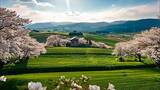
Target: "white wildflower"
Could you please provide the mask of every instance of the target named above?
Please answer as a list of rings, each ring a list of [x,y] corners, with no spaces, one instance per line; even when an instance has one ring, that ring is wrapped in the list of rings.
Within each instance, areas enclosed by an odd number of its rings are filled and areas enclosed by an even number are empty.
[[[65,76],[61,76],[60,79],[60,80],[64,80],[65,78]]]
[[[114,85],[110,83],[109,82],[107,90],[116,90]]]
[[[46,90],[47,87],[43,87],[41,83],[42,82],[32,82],[32,81],[28,83],[28,89],[31,90]]]
[[[78,89],[82,89],[82,86],[79,85],[73,81],[71,84],[71,88],[72,86],[74,90],[74,88],[80,90]]]
[[[96,85],[89,85],[89,90],[100,90],[100,87]]]
[[[6,78],[7,79],[5,76],[1,76],[0,79],[0,81],[6,82]]]

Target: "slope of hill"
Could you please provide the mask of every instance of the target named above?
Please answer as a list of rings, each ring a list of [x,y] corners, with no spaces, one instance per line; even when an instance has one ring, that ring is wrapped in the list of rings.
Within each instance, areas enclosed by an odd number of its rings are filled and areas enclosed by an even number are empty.
[[[152,27],[160,27],[160,20],[156,19],[140,19],[142,20],[131,21],[127,21],[122,23],[114,24],[107,26],[102,27],[97,29],[97,32],[102,33],[109,33],[107,32],[112,33],[116,33],[131,32],[137,32],[142,31],[148,29]]]
[[[55,27],[58,29],[63,29],[65,31],[70,31],[68,32],[76,30],[78,31],[85,32],[95,32],[97,29],[98,28],[104,27],[109,25],[109,23],[105,22],[97,22],[95,23],[75,23],[66,25],[62,25]]]
[[[137,32],[148,29],[152,27],[160,27],[160,20],[158,19],[139,19],[141,20],[127,21],[117,21],[109,23],[105,22],[86,23],[85,22],[79,23],[63,22],[58,22],[60,23],[55,22],[39,23],[32,24],[25,26],[28,28],[32,30],[42,30],[59,31],[70,32],[76,30],[82,32],[89,32],[106,33],[118,33],[133,32]]]
[[[84,23],[86,22],[80,23],[65,22],[58,23],[54,22],[46,22],[42,23],[36,23],[27,25],[26,28],[28,28],[32,30],[40,30],[38,31],[44,30],[57,31],[61,31],[70,32],[75,30],[83,32],[95,32],[97,28],[103,27],[107,25],[109,25],[109,23],[105,22],[90,23]]]
[[[40,23],[34,23],[26,25],[26,28],[28,28],[32,30],[36,30],[49,29],[53,29],[58,26],[63,25],[73,24],[70,22],[42,22]]]

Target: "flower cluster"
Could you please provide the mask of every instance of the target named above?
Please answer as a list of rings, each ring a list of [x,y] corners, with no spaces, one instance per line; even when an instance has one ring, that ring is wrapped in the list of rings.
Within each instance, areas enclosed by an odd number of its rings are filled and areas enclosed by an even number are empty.
[[[82,76],[78,79],[74,78],[70,79],[72,78],[66,78],[65,76],[61,76],[59,79],[59,80],[56,85],[56,88],[52,90],[101,90],[100,87],[101,86],[95,85],[90,85],[89,82],[89,77],[88,77],[84,75],[80,75]],[[41,82],[34,82],[30,81],[32,82],[28,82],[28,90],[47,90],[47,87],[44,87]],[[108,86],[109,87],[105,89],[107,90],[115,90],[115,86],[113,84],[109,83]],[[5,76],[1,76],[0,79],[0,81],[5,82],[6,82],[6,78],[7,79]]]
[[[109,82],[107,90],[116,90],[114,85],[110,83]]]
[[[64,77],[66,76],[61,76],[58,83],[57,84],[56,88],[52,90],[100,90],[100,86],[96,85],[90,85],[89,82],[90,78],[84,75],[80,75],[82,76],[78,79],[72,78],[72,79]],[[113,84],[109,83],[108,88],[105,89],[107,90],[115,90],[115,88]]]
[[[43,87],[41,83],[42,82],[32,82],[32,81],[28,83],[28,89],[31,90],[46,90],[47,88],[48,87]]]
[[[100,87],[96,85],[89,85],[89,90],[100,90]]]
[[[58,81],[56,85],[56,88],[52,89],[53,90],[101,90],[100,86],[96,85],[90,85],[89,82],[89,77],[88,77],[84,75],[82,75],[79,79],[73,78],[66,78],[65,76],[61,76]],[[43,87],[43,86],[41,82],[32,82],[32,81],[28,83],[28,90],[46,90],[47,88],[48,87]],[[114,85],[110,83],[109,83],[107,88],[105,89],[108,90],[116,90]]]
[[[5,76],[1,76],[0,79],[0,81],[5,82],[6,82],[7,78]]]
[[[66,78],[65,76],[61,76],[58,82],[57,81],[57,85],[55,89],[53,90],[61,90],[65,89],[72,90],[82,90],[82,88],[87,87],[84,85],[86,85],[89,79],[87,76],[82,75],[79,79],[71,78]]]

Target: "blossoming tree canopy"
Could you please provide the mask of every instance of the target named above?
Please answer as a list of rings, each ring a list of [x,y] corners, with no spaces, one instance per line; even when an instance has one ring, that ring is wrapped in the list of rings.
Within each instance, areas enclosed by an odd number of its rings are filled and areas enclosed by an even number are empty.
[[[21,17],[17,15],[15,11],[12,11],[5,8],[0,8],[0,66],[2,66],[4,64],[12,62],[13,63],[18,62],[22,60],[24,60],[31,56],[37,56],[41,54],[41,53],[45,53],[46,50],[45,49],[44,45],[38,42],[34,39],[29,36],[29,33],[30,31],[23,28],[24,25],[29,23],[30,21],[27,19],[19,18]]]
[[[160,65],[160,28],[153,28],[148,31],[145,31],[140,34],[136,35],[134,38],[135,40],[139,42],[139,46],[140,46],[139,48],[151,58],[155,61],[155,63]]]
[[[114,54],[118,55],[119,56],[123,56],[130,55],[134,53],[134,54],[139,53],[149,56],[156,64],[160,65],[160,28],[153,28],[149,30],[148,30],[134,36],[133,40],[127,41],[128,42],[123,42],[116,44],[115,51],[114,49]]]

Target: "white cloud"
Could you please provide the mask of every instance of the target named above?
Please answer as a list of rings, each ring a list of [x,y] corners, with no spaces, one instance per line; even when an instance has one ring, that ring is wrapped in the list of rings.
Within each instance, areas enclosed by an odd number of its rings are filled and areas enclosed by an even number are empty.
[[[37,2],[37,0],[32,0],[33,3],[39,6],[46,6],[51,7],[55,7],[55,6],[48,2]]]
[[[102,12],[101,15],[102,17],[104,14],[104,18],[103,16],[104,20],[105,18],[111,20],[111,21],[116,20],[122,20],[135,19],[148,18],[152,18],[156,16],[156,7],[153,6],[155,5],[140,5],[138,6],[126,8],[120,8],[114,9],[107,11]]]
[[[24,3],[29,3],[34,4],[38,6],[45,7],[54,7],[56,6],[48,2],[39,2],[36,0],[18,0],[18,2],[22,3],[26,4]]]
[[[28,18],[32,20],[34,22],[42,22],[49,21],[53,21],[52,13],[48,12],[38,11],[39,10],[34,10],[24,5],[16,4],[12,7],[8,9],[10,9],[16,11],[20,16],[24,18]]]
[[[156,16],[156,8],[155,10],[154,5],[143,5],[127,8],[116,9],[116,8],[105,11],[95,12],[90,12],[84,13],[86,12],[81,13],[79,12],[75,12],[79,15],[67,15],[66,12],[62,12],[46,11],[34,10],[30,8],[29,7],[24,5],[17,4],[10,8],[11,9],[17,11],[18,14],[23,17],[31,19],[34,22],[45,22],[49,21],[58,22],[95,22],[106,21],[108,22],[118,20],[138,19],[143,18],[148,18]]]

